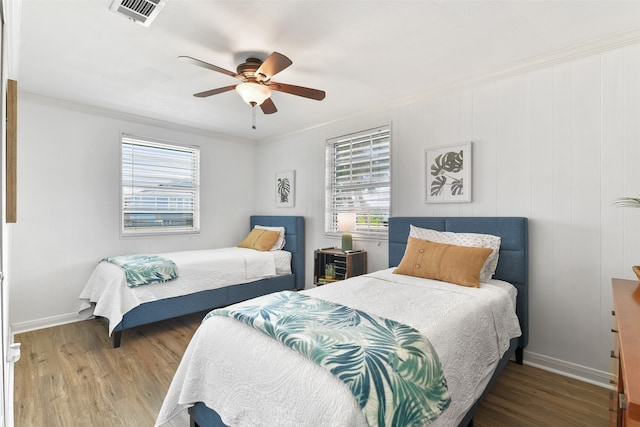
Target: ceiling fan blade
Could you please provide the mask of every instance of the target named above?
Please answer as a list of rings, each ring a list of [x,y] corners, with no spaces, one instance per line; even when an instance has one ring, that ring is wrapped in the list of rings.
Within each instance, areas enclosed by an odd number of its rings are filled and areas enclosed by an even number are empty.
[[[277,110],[277,109],[271,98],[267,98],[260,106],[264,114],[272,114],[278,111]]]
[[[277,52],[273,52],[272,54],[268,56],[256,71],[256,74],[263,76],[264,80],[268,80],[274,75],[280,72],[290,66],[292,62],[289,58],[284,55]]]
[[[277,91],[283,92],[316,100],[323,100],[326,95],[325,91],[304,87],[287,84],[283,83],[275,82],[270,82],[268,85],[269,89]]]
[[[223,87],[202,92],[194,94],[195,97],[206,97],[222,93],[235,89],[236,85],[231,85],[229,86]]]
[[[235,78],[240,78],[240,76],[234,72],[225,69],[194,58],[187,56],[178,56],[178,59],[183,61],[188,62],[201,67],[218,72],[228,75]]]

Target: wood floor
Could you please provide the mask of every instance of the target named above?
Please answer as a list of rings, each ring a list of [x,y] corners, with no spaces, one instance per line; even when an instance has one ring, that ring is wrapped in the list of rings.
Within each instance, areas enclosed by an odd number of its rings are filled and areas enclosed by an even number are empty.
[[[131,426],[153,426],[167,389],[188,343],[204,313],[128,330],[123,333],[122,348],[113,349],[104,324],[101,320],[92,320],[16,335],[15,342],[22,342],[22,358],[15,364],[15,427],[55,427],[90,426],[94,427]],[[608,426],[608,390],[531,367],[510,363],[486,399],[475,418],[475,427],[574,426]],[[172,421],[170,427],[189,426],[186,415]]]

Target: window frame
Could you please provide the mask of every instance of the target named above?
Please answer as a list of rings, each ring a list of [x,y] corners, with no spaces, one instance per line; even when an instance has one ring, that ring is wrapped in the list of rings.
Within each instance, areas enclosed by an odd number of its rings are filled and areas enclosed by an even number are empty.
[[[192,145],[146,137],[142,137],[121,133],[120,142],[120,197],[119,201],[120,221],[120,237],[125,238],[151,236],[186,235],[200,234],[200,146]],[[125,187],[134,187],[133,182],[130,186],[125,183],[132,178],[125,177],[125,151],[127,146],[135,146],[170,150],[176,153],[188,153],[191,157],[190,181],[192,179],[192,187],[178,186],[168,188],[167,192],[174,191],[191,193],[189,202],[191,206],[192,224],[183,226],[125,227],[125,223],[127,215],[127,194]],[[157,191],[157,187],[148,187]],[[172,213],[167,210],[167,214]],[[163,186],[159,183],[158,187]]]
[[[343,233],[337,229],[337,217],[339,212],[356,212],[356,230],[351,232],[354,238],[384,240],[388,239],[388,219],[391,215],[391,170],[392,166],[391,159],[392,129],[391,124],[373,128],[329,139],[326,141],[325,198],[325,236],[338,237]],[[347,145],[361,142],[367,138],[372,142],[377,139],[386,139],[385,151],[380,153],[386,156],[386,166],[383,171],[387,178],[380,180],[374,179],[367,184],[360,184],[342,185],[342,191],[357,190],[366,191],[367,188],[383,188],[382,194],[383,198],[377,201],[387,204],[382,208],[368,208],[361,206],[341,206],[335,191],[338,187],[336,175],[336,147],[340,145]],[[382,157],[378,157],[370,149],[368,158],[370,163],[369,176],[380,175],[375,170],[380,168],[375,166]],[[382,219],[377,225],[374,216],[381,215]],[[349,167],[352,172],[354,163],[351,161]]]

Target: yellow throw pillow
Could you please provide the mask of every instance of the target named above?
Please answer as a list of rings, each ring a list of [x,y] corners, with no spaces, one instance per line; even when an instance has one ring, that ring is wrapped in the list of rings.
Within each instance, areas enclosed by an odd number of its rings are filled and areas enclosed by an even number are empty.
[[[268,251],[271,249],[278,239],[280,234],[278,231],[274,231],[262,229],[254,228],[249,234],[237,247],[253,249],[260,251]]]
[[[486,260],[492,252],[492,248],[481,248],[439,243],[409,237],[405,252],[400,264],[392,273],[439,280],[469,287],[479,287],[480,272]]]

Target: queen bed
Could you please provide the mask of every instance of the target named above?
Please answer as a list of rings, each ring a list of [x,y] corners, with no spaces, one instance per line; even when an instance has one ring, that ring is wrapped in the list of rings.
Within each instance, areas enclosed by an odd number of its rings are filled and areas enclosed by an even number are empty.
[[[250,231],[257,227],[284,227],[284,246],[281,250],[260,252],[244,248],[224,248],[209,250],[187,251],[163,254],[163,258],[174,259],[177,266],[178,277],[166,282],[134,287],[127,286],[124,272],[119,266],[103,260],[97,266],[80,295],[80,314],[85,317],[95,316],[105,318],[115,347],[119,347],[123,330],[155,322],[224,306],[276,291],[304,289],[305,272],[304,255],[305,241],[304,218],[300,216],[272,216],[256,215],[250,217]],[[214,256],[220,258],[214,264],[211,260]]]
[[[414,425],[451,426],[468,426],[480,402],[512,356],[520,365],[528,338],[528,223],[526,218],[503,217],[463,218],[393,217],[389,223],[389,268],[361,276],[292,294],[280,293],[265,296],[210,313],[194,335],[172,382],[157,420],[156,426],[162,425],[187,408],[193,425],[206,426],[292,425],[331,426],[390,425],[395,423],[379,409],[395,399],[377,394],[377,415],[366,412],[367,406],[347,381],[356,375],[343,366],[330,371],[309,359],[327,359],[326,355],[314,358],[314,349],[321,348],[332,330],[324,329],[305,353],[281,344],[299,339],[287,336],[280,342],[272,338],[283,334],[268,327],[266,333],[240,321],[244,314],[257,310],[261,315],[272,312],[274,299],[299,299],[336,305],[335,310],[349,309],[351,318],[373,319],[372,323],[397,324],[426,336],[437,361],[425,362],[435,377],[424,400],[431,412]],[[396,266],[407,267],[423,248],[412,241],[414,231],[422,229],[460,236],[476,233],[499,238],[499,253],[492,278],[472,287],[398,273]],[[392,358],[395,372],[405,369],[404,361],[412,359],[405,354]],[[366,388],[359,379],[357,390],[366,389],[370,400],[372,388],[378,390],[381,380]],[[414,415],[393,408],[405,417]],[[289,327],[298,322],[297,311]],[[343,350],[351,344],[342,344],[338,347]]]

